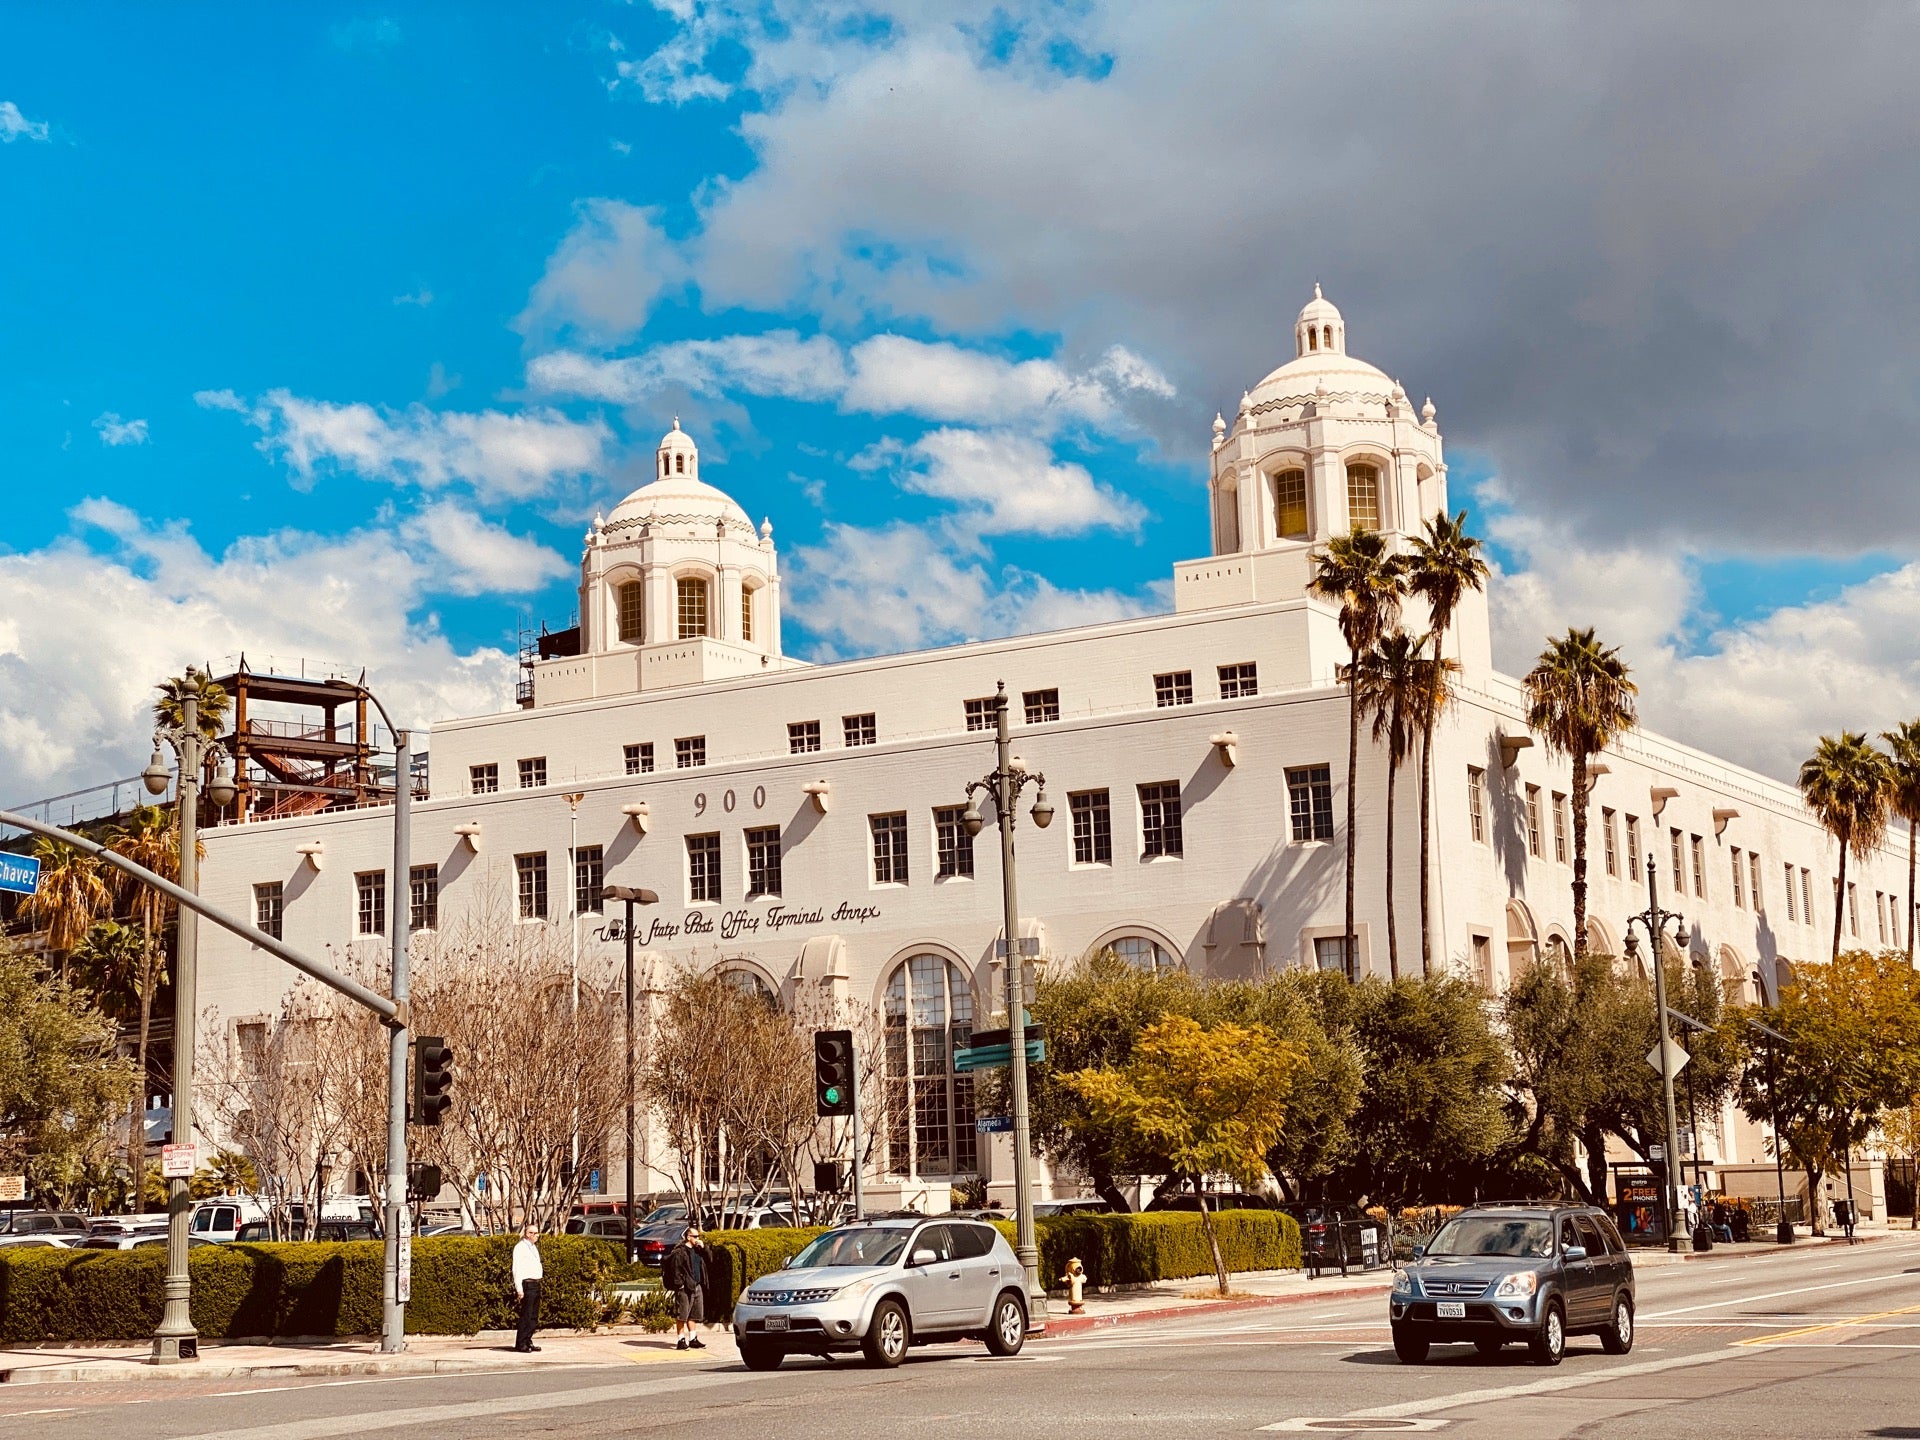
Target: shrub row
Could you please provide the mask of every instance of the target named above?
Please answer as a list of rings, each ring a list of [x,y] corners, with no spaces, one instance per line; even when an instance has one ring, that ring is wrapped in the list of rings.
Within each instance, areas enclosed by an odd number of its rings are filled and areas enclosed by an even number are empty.
[[[710,1254],[710,1272],[704,1292],[705,1311],[709,1320],[730,1320],[734,1306],[745,1287],[755,1279],[779,1271],[788,1257],[795,1255],[825,1230],[821,1226],[704,1232]]]
[[[198,1247],[190,1255],[193,1323],[207,1339],[369,1335],[379,1331],[382,1305],[382,1245],[377,1241],[338,1243],[252,1244]],[[162,1313],[165,1251],[157,1247],[123,1251],[22,1249],[0,1254],[0,1341],[16,1344],[56,1341],[135,1340],[151,1335]],[[511,1284],[512,1236],[436,1237],[414,1240],[408,1332],[458,1335],[513,1326],[518,1311]],[[540,1242],[545,1273],[540,1323],[551,1328],[590,1328],[600,1316],[600,1292],[621,1271],[619,1251],[607,1241],[582,1237],[549,1237]]]

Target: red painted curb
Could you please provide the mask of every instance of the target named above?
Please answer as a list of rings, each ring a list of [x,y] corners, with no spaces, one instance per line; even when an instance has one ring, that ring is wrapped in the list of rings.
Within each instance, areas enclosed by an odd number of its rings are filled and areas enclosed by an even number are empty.
[[[1311,1290],[1305,1293],[1207,1301],[1190,1304],[1177,1303],[1111,1314],[1049,1319],[1044,1330],[1031,1337],[1037,1339],[1062,1337],[1125,1324],[1173,1318],[1180,1319],[1311,1301],[1348,1299],[1386,1293],[1391,1280],[1383,1276],[1383,1284]]]

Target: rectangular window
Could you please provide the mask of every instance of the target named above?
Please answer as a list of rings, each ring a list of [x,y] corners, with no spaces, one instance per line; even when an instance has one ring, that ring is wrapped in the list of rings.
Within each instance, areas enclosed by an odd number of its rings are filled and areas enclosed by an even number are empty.
[[[1857,905],[1857,892],[1854,884],[1850,881],[1847,886],[1846,900],[1848,913],[1848,925],[1849,933],[1856,937],[1860,935]]]
[[[1675,895],[1684,895],[1686,891],[1683,834],[1679,829],[1673,827],[1670,831],[1671,869],[1671,880],[1672,890]]]
[[[741,638],[743,642],[752,642],[754,635],[754,590],[750,587],[743,587],[741,594]]]
[[[474,794],[489,794],[498,792],[498,764],[470,765],[470,792]]]
[[[1628,814],[1625,818],[1626,859],[1629,877],[1638,879],[1642,862],[1639,821],[1637,817]]]
[[[1058,721],[1060,717],[1059,692],[1057,688],[1023,692],[1023,705],[1026,725],[1034,725]]]
[[[1616,814],[1612,809],[1602,808],[1602,826],[1605,867],[1607,875],[1617,877],[1619,873],[1616,834]]]
[[[845,747],[871,746],[876,743],[876,722],[874,713],[843,716],[843,734]]]
[[[630,775],[652,773],[654,769],[654,748],[651,742],[626,744],[623,748],[626,773]]]
[[[1143,854],[1146,858],[1183,856],[1183,841],[1179,782],[1162,782],[1138,786],[1142,826]]]
[[[1891,944],[1896,947],[1901,945],[1901,932],[1899,896],[1895,894],[1888,894],[1888,910],[1889,926],[1891,933]]]
[[[1352,464],[1347,466],[1347,483],[1350,526],[1356,528],[1376,531],[1380,526],[1379,471],[1374,465]]]
[[[548,915],[548,857],[544,852],[515,855],[517,887],[518,915],[521,920],[545,920]]]
[[[602,888],[604,883],[604,863],[602,846],[577,846],[574,858],[574,906],[576,914],[603,914]]]
[[[1543,827],[1541,795],[1539,787],[1528,784],[1525,788],[1525,799],[1529,854],[1537,858],[1543,855],[1542,831]]]
[[[685,841],[688,860],[688,881],[689,899],[691,903],[718,903],[722,897],[720,839],[717,833],[687,835]]]
[[[904,812],[869,815],[872,843],[874,884],[907,884],[909,880],[907,826]]]
[[[1156,705],[1161,708],[1193,704],[1193,684],[1191,671],[1183,671],[1155,674],[1154,681]]]
[[[1285,773],[1290,805],[1291,839],[1296,842],[1327,841],[1333,839],[1333,809],[1330,765],[1288,768]]]
[[[545,757],[522,758],[518,762],[518,778],[519,788],[539,788],[547,785],[547,767]]]
[[[1816,923],[1812,897],[1810,868],[1801,867],[1799,874],[1804,924],[1812,925]]]
[[[1764,911],[1761,862],[1757,852],[1749,852],[1748,856],[1750,887],[1753,909],[1757,914]]]
[[[1877,924],[1880,944],[1884,946],[1888,943],[1886,912],[1883,892],[1875,892],[1875,901]]]
[[[746,898],[777,897],[782,894],[782,860],[781,833],[779,827],[756,827],[745,830],[748,878]]]
[[[1468,807],[1471,837],[1474,842],[1484,844],[1488,842],[1488,835],[1485,784],[1485,770],[1479,767],[1469,766],[1467,771]]]
[[[410,866],[410,927],[416,931],[430,931],[438,928],[438,897],[439,881],[437,864]]]
[[[696,736],[675,738],[676,768],[700,768],[706,765],[706,747],[705,736]]]
[[[283,939],[284,889],[282,882],[271,882],[254,885],[255,927],[275,939]]]
[[[1735,846],[1731,851],[1733,898],[1736,908],[1745,908],[1745,872],[1741,850]]]
[[[1565,864],[1569,863],[1567,836],[1567,796],[1556,792],[1551,796],[1555,858],[1558,863]]]
[[[678,638],[683,639],[702,637],[708,635],[708,584],[703,577],[681,577],[676,584]]]
[[[1305,539],[1308,535],[1308,507],[1306,474],[1303,469],[1288,469],[1274,475],[1275,509],[1275,526],[1278,537],[1282,539]]]
[[[382,871],[356,873],[357,923],[358,933],[383,935],[387,932],[386,913],[386,873]]]
[[[974,837],[967,833],[963,819],[965,807],[937,807],[933,812],[936,848],[936,877],[941,879],[970,878],[974,875]]]
[[[1352,979],[1352,968],[1347,960],[1345,936],[1315,937],[1314,944],[1316,966],[1321,970],[1339,973]]]
[[[1076,864],[1112,864],[1111,818],[1109,792],[1105,789],[1069,793],[1070,812],[1072,819],[1074,860]]]
[[[995,696],[966,699],[964,703],[965,726],[968,731],[985,731],[995,728]]]
[[[1784,867],[1785,871],[1785,889],[1787,917],[1790,922],[1796,922],[1798,918],[1795,895],[1795,880],[1794,867],[1790,863]]]
[[[1706,877],[1703,840],[1700,835],[1691,835],[1690,842],[1694,894],[1701,899],[1707,898]]]
[[[800,722],[792,722],[788,723],[789,750],[790,754],[814,753],[821,749],[820,723],[816,720]]]
[[[1218,667],[1221,699],[1249,698],[1258,694],[1256,662],[1242,662]]]
[[[638,581],[628,581],[617,586],[615,590],[617,613],[617,635],[621,643],[640,643],[643,636],[644,612],[644,585]]]
[[[1491,937],[1483,934],[1474,934],[1471,938],[1472,968],[1474,976],[1484,990],[1490,993],[1496,988],[1493,967]]]

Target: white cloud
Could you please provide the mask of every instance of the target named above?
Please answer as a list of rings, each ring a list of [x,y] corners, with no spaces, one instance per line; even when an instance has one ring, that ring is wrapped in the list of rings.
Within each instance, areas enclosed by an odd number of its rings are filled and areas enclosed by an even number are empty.
[[[437,550],[379,528],[332,538],[291,532],[243,537],[216,557],[204,551],[181,525],[152,525],[121,504],[93,499],[74,508],[75,526],[95,532],[93,546],[76,534],[38,550],[0,555],[0,583],[11,600],[0,626],[0,801],[24,800],[135,773],[147,757],[153,684],[189,664],[219,663],[240,653],[364,664],[396,721],[425,724],[443,716],[482,713],[510,704],[516,662],[498,649],[455,650],[430,616],[418,618],[428,597],[442,587]]]
[[[674,385],[705,394],[741,392],[751,395],[836,403],[843,412],[912,415],[935,421],[1053,428],[1077,422],[1108,430],[1132,428],[1124,407],[1132,397],[1171,398],[1174,387],[1156,368],[1123,346],[1113,345],[1093,364],[1076,372],[1056,359],[1013,360],[946,342],[927,342],[891,334],[874,336],[845,349],[828,336],[783,332],[670,342],[629,357],[606,359],[563,350],[538,356],[528,366],[529,383],[538,391],[636,405]]]
[[[466,596],[490,593],[524,593],[571,574],[574,568],[563,556],[531,539],[485,521],[465,506],[451,500],[438,502],[409,518],[399,529],[404,539],[430,550],[435,558],[435,587],[450,594]]]
[[[552,257],[514,326],[526,335],[549,335],[570,329],[592,344],[614,343],[641,330],[659,296],[682,285],[687,277],[684,259],[659,225],[659,211],[608,199],[590,199],[579,205],[577,220]]]
[[[146,444],[149,438],[148,421],[144,419],[124,420],[119,414],[110,411],[103,413],[92,422],[93,426],[100,435],[103,444],[109,447]]]
[[[48,142],[50,134],[48,122],[30,120],[21,111],[14,101],[0,101],[0,143],[11,143],[17,139],[39,142]]]
[[[297,484],[306,485],[331,470],[432,490],[463,482],[485,499],[520,499],[547,492],[563,479],[603,469],[613,434],[602,420],[576,421],[554,410],[441,412],[416,404],[399,411],[360,403],[338,404],[295,396],[285,389],[275,389],[253,404],[227,390],[197,392],[194,398],[203,407],[240,413],[263,435],[256,448],[287,463]]]
[[[1009,566],[995,578],[978,560],[954,555],[941,535],[902,521],[871,529],[828,522],[821,543],[788,551],[783,564],[791,617],[817,640],[816,659],[900,651],[1123,618],[1162,608],[1153,598],[1114,591],[1063,590],[1043,577]]]
[[[1068,535],[1094,529],[1137,530],[1146,513],[1125,495],[1096,483],[1084,466],[1057,463],[1046,443],[1018,434],[946,428],[931,432],[910,446],[898,482],[907,491],[952,501],[962,506],[964,526],[978,534],[1017,533]]]
[[[431,290],[423,286],[414,292],[393,296],[392,303],[397,306],[407,306],[426,308],[432,305],[435,297]]]

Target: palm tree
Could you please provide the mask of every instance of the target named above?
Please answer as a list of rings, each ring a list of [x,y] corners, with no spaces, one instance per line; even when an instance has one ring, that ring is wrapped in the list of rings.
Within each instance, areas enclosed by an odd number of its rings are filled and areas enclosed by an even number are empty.
[[[1480,541],[1465,530],[1466,510],[1454,516],[1441,515],[1427,519],[1424,536],[1414,538],[1407,562],[1407,589],[1425,600],[1431,616],[1435,687],[1421,715],[1420,800],[1420,893],[1422,974],[1431,974],[1430,880],[1431,758],[1433,731],[1452,696],[1441,689],[1458,665],[1443,658],[1445,636],[1460,600],[1468,592],[1484,589],[1490,569],[1482,554]]]
[[[1916,847],[1920,842],[1920,718],[1901,724],[1881,737],[1888,745],[1892,783],[1891,804],[1893,812],[1909,822],[1909,861],[1904,926],[1906,937],[1906,957],[1910,966],[1914,963],[1915,947],[1913,931],[1915,913]]]
[[[1598,643],[1593,629],[1569,629],[1565,636],[1550,642],[1524,680],[1529,703],[1528,725],[1543,734],[1550,750],[1571,756],[1574,823],[1573,919],[1576,960],[1587,952],[1587,816],[1590,787],[1588,761],[1638,722],[1634,697],[1638,691],[1616,649]]]
[[[1344,961],[1348,975],[1354,974],[1356,959],[1355,933],[1356,793],[1359,721],[1356,667],[1398,617],[1402,593],[1400,560],[1390,550],[1385,535],[1356,526],[1347,534],[1334,537],[1319,557],[1308,593],[1339,605],[1338,623],[1349,650],[1349,661],[1341,674],[1348,687],[1350,717],[1347,780]]]
[[[1421,706],[1430,695],[1433,681],[1423,651],[1429,636],[1413,637],[1396,628],[1385,635],[1357,665],[1357,691],[1362,710],[1373,717],[1372,737],[1376,744],[1386,742],[1388,757],[1385,884],[1390,978],[1399,979],[1395,880],[1395,796],[1397,772],[1411,752]]]
[[[32,851],[41,864],[39,888],[21,904],[21,912],[32,925],[45,930],[47,948],[59,956],[61,978],[66,979],[68,959],[84,942],[100,914],[107,909],[113,896],[102,866],[94,857],[68,844],[47,837],[36,840]]]
[[[168,678],[158,686],[159,697],[153,705],[156,723],[177,728],[183,724],[184,701],[190,694],[197,699],[197,728],[205,738],[212,739],[219,737],[231,704],[231,698],[225,688],[211,680],[210,672],[189,666],[182,676]]]
[[[138,1007],[136,1070],[140,1089],[136,1098],[137,1114],[143,1118],[148,1085],[147,1070],[152,1007],[166,972],[162,932],[175,903],[152,886],[128,877],[122,883],[122,897],[138,917],[143,940],[130,985]],[[170,811],[157,806],[138,806],[125,825],[115,827],[108,839],[109,849],[168,880],[178,880],[178,838]],[[145,1143],[144,1124],[136,1121],[129,1139],[130,1173],[141,1174]]]
[[[1843,731],[1840,737],[1822,736],[1815,753],[1800,768],[1798,783],[1807,807],[1840,845],[1840,862],[1835,894],[1835,915],[1832,958],[1837,961],[1840,949],[1849,851],[1871,850],[1883,839],[1893,796],[1893,768],[1885,755],[1875,750],[1861,733]]]

